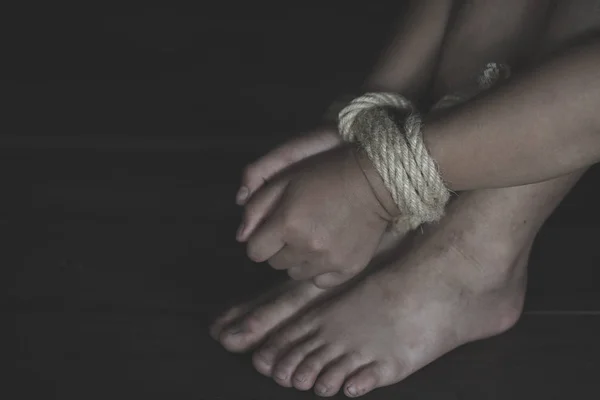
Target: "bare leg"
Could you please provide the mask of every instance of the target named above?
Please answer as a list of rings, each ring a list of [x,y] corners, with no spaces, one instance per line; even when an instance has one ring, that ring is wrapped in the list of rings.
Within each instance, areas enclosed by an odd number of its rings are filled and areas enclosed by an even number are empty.
[[[447,215],[439,224],[429,227],[407,256],[370,275],[351,289],[319,303],[308,311],[299,314],[276,333],[255,353],[254,362],[259,372],[272,377],[280,384],[306,390],[314,386],[317,393],[324,396],[334,395],[344,384],[345,393],[350,396],[361,395],[375,388],[395,383],[447,352],[464,343],[501,333],[512,326],[520,315],[525,290],[527,257],[536,232],[581,174],[575,174],[548,182],[514,188],[479,191],[464,194],[450,206]],[[470,26],[469,33],[481,39],[489,31],[489,25],[480,23],[501,15],[497,10],[506,8],[507,2],[488,0],[469,5],[470,9],[457,22],[458,26]],[[474,50],[466,49],[461,53],[459,44],[449,42],[447,48],[454,48],[455,53],[446,53],[440,69],[440,79],[447,90],[468,79],[459,74],[462,68],[448,66],[455,62],[465,64]],[[523,15],[522,8],[528,9],[535,1],[512,1],[510,6],[517,7],[514,15]],[[568,14],[559,12],[552,18],[548,33]],[[496,27],[508,27],[523,32],[524,26],[498,23]],[[461,41],[460,27],[448,39]],[[476,59],[468,70],[476,71],[482,60]],[[499,40],[499,57],[506,48],[505,42]],[[498,60],[491,51],[483,61]],[[509,29],[506,38],[521,39]],[[585,6],[577,2],[564,2],[564,6]],[[554,46],[546,42],[546,48],[551,49],[560,44],[557,39]],[[500,61],[514,58],[508,55]],[[522,19],[522,25],[531,23]]]

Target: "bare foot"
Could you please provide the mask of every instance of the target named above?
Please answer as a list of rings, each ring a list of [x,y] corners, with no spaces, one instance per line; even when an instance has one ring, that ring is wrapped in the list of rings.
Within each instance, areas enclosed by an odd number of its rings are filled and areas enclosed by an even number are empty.
[[[353,397],[362,395],[376,388],[396,383],[451,350],[465,343],[501,333],[513,326],[520,315],[524,298],[527,260],[532,239],[523,246],[514,246],[503,231],[481,218],[475,222],[472,207],[451,207],[452,211],[436,226],[425,234],[406,257],[368,276],[351,289],[319,303],[290,322],[269,337],[266,343],[254,354],[253,361],[258,371],[275,379],[280,385],[305,390],[313,388],[321,396],[333,396],[344,386],[345,395]]]
[[[270,332],[299,311],[320,297],[328,290],[319,288],[310,281],[298,281],[290,280],[276,287],[268,293],[252,301],[235,306],[228,310],[214,322],[210,328],[210,335],[228,350],[234,352],[243,352],[255,346]]]
[[[262,341],[266,336],[302,310],[325,297],[334,293],[333,289],[322,289],[316,286],[310,281],[297,281],[291,280],[275,288],[268,293],[255,300],[231,308],[216,320],[210,328],[210,334],[215,340],[219,340],[226,349],[233,352],[242,352],[250,349]],[[375,256],[367,270],[381,263],[397,254],[400,249],[400,243],[404,237],[403,233],[395,234],[390,231],[384,234]],[[342,290],[346,285],[342,285],[334,291]]]

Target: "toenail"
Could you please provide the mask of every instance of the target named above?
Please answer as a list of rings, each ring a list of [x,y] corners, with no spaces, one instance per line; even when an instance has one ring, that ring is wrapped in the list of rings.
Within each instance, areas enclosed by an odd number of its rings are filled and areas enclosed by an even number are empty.
[[[287,375],[283,372],[276,372],[275,374],[275,378],[282,381],[286,381],[287,379]]]
[[[328,391],[328,387],[318,384],[315,388],[316,392],[320,394],[326,394]]]
[[[347,393],[351,396],[355,396],[359,393],[358,392],[355,387],[356,386],[351,385],[346,388]]]
[[[239,241],[242,238],[245,227],[245,224],[243,223],[241,223],[238,229],[236,235],[236,237]]]
[[[298,375],[300,376],[295,376],[294,379],[295,381],[300,382],[305,382],[306,380],[306,376],[304,375]]]
[[[238,325],[239,326],[235,326],[228,329],[227,332],[228,335],[236,335],[240,334],[244,331],[243,327]]]
[[[271,362],[269,358],[265,353],[261,352],[260,351],[257,355],[264,364],[269,365],[271,364]]]
[[[238,203],[243,203],[247,198],[249,194],[249,190],[247,187],[243,186],[239,189],[239,190],[236,196],[236,199]]]

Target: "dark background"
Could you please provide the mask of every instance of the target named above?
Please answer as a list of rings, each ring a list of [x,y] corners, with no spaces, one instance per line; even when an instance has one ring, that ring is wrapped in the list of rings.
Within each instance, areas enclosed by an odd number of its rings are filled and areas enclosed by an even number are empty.
[[[402,2],[387,1],[366,8],[348,5],[279,6],[229,4],[175,8],[142,8],[123,11],[100,9],[49,11],[38,10],[24,21],[18,21],[7,38],[5,65],[9,79],[3,91],[10,100],[6,114],[15,125],[11,135],[41,135],[80,136],[101,135],[104,141],[125,141],[124,137],[154,137],[217,138],[241,136],[243,142],[305,127],[315,120],[341,88],[358,84],[383,45],[391,24],[403,9]],[[36,120],[27,117],[32,110],[36,110]],[[41,120],[48,128],[40,131]]]
[[[1,172],[2,282],[7,282],[4,311],[16,332],[7,343],[6,358],[11,372],[3,385],[7,399],[33,398],[82,399],[138,397],[220,399],[312,398],[311,394],[281,388],[252,370],[248,357],[228,354],[209,338],[206,325],[227,303],[261,291],[282,276],[249,261],[234,237],[241,211],[233,203],[242,167],[287,137],[314,126],[329,103],[342,91],[358,85],[383,45],[395,18],[403,12],[403,2],[379,1],[363,4],[273,5],[198,4],[193,7],[165,8],[50,7],[9,14],[3,28],[0,152]],[[591,171],[564,202],[539,235],[532,255],[526,312],[519,325],[505,335],[463,347],[392,388],[375,391],[370,398],[447,399],[591,398],[598,395],[600,290],[598,266],[598,171]]]

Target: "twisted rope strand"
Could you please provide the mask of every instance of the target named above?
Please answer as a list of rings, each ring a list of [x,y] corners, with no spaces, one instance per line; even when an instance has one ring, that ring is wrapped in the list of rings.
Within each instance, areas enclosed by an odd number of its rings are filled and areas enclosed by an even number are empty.
[[[429,153],[423,141],[421,116],[411,101],[396,93],[367,93],[350,102],[338,115],[338,129],[343,140],[349,143],[358,142],[378,172],[400,211],[400,216],[395,220],[396,224],[406,222],[412,230],[423,223],[438,221],[443,215],[445,206],[450,197],[450,193],[442,179],[437,165]],[[433,110],[447,108],[463,102],[494,85],[502,78],[507,78],[510,73],[507,67],[499,64],[488,63],[478,78],[476,89],[466,93],[445,96],[434,106]],[[403,124],[396,123],[393,112],[406,114]]]

